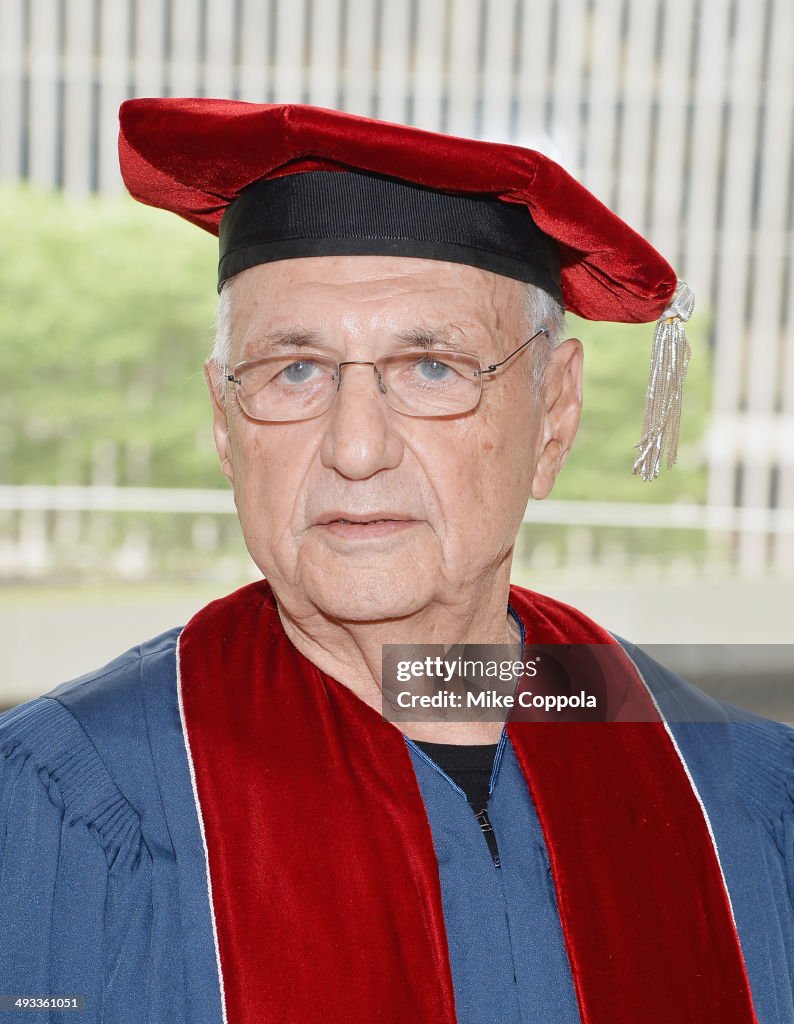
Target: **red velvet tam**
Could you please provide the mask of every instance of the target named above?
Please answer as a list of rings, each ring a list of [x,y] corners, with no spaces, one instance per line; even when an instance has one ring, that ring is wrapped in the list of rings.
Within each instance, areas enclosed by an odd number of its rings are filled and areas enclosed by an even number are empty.
[[[460,138],[305,105],[275,105],[202,98],[149,98],[127,100],[120,108],[119,154],[122,176],[133,198],[177,214],[220,237],[219,284],[247,267],[279,259],[337,254],[403,255],[465,263],[534,283],[561,299],[565,308],[587,319],[623,322],[655,321],[670,305],[676,290],[676,274],[662,255],[549,157],[526,148]]]

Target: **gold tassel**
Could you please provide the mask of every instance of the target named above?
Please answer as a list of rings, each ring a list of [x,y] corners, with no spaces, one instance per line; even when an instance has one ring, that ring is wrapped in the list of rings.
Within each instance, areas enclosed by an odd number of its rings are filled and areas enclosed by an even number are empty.
[[[657,323],[655,331],[641,440],[633,446],[641,451],[633,466],[633,474],[640,474],[643,480],[653,480],[658,476],[664,451],[668,470],[675,464],[677,457],[683,387],[691,351],[685,335],[684,323],[690,319],[694,306],[694,294],[685,282],[679,280],[673,300]]]

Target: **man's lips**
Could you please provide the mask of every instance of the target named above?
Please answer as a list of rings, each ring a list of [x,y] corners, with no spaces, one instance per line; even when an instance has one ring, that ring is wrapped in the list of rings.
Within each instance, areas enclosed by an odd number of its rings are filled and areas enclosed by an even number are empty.
[[[344,525],[358,524],[367,525],[389,522],[414,522],[413,517],[407,513],[392,511],[375,511],[361,514],[345,511],[335,510],[321,515],[314,521],[313,525],[325,526],[337,523]]]
[[[362,541],[384,539],[392,535],[402,533],[413,527],[417,521],[407,514],[401,512],[380,510],[362,514],[343,511],[335,511],[321,515],[313,525],[322,529],[323,533],[343,541]]]

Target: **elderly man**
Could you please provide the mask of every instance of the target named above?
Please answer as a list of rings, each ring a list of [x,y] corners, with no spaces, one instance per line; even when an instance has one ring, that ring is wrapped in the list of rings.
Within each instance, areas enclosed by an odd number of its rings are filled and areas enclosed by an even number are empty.
[[[661,256],[549,160],[529,151],[445,137],[322,110],[203,100],[134,100],[122,107],[121,166],[132,195],[221,233],[219,337],[206,369],[222,471],[232,484],[245,540],[265,579],[201,610],[190,622],[0,718],[0,987],[11,1010],[32,999],[80,1000],[83,1021],[542,1022],[792,1021],[793,732],[710,700],[572,608],[510,584],[512,553],[527,501],[549,494],[576,435],[581,402],[582,346],[562,336],[562,304],[594,319],[662,320],[645,439],[649,476],[670,444],[685,361],[678,321],[688,315],[689,297]],[[521,715],[419,715],[400,723],[385,716],[386,650],[484,644],[529,667],[528,649],[561,652],[554,662],[599,712],[567,721],[522,720]]]

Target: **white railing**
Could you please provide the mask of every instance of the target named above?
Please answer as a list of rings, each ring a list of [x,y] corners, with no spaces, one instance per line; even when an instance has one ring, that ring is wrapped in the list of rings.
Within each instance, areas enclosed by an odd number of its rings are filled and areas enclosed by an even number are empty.
[[[794,510],[754,507],[712,506],[683,503],[666,505],[642,503],[559,500],[549,499],[529,504],[523,522],[566,526],[719,531],[744,533],[794,534]],[[231,491],[215,489],[91,486],[0,485],[0,512],[105,512],[164,513],[194,515],[228,515],[236,513]]]
[[[136,580],[234,578],[252,572],[252,565],[243,543],[230,490],[91,486],[0,486],[0,581],[99,579]],[[791,567],[782,561],[744,565],[736,559],[736,548],[743,538],[759,538],[764,545],[786,539],[794,543],[794,514],[791,510],[721,506],[546,500],[529,504],[516,546],[514,561],[516,572],[549,573],[574,580],[592,577],[595,569],[602,580],[749,576],[794,579]]]

